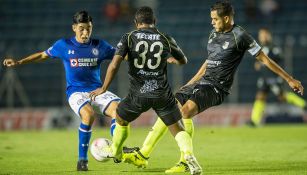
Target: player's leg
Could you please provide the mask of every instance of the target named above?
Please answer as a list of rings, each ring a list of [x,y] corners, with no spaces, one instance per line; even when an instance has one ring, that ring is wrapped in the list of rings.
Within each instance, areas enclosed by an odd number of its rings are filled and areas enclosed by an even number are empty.
[[[140,152],[144,157],[149,158],[150,155],[155,147],[159,141],[165,134],[166,133],[168,128],[167,127],[162,120],[158,117],[157,121],[156,121],[151,130],[146,137],[140,150]]]
[[[302,98],[296,94],[292,92],[284,91],[283,86],[283,80],[279,77],[277,78],[276,79],[276,83],[272,87],[271,89],[275,96],[276,95],[278,97],[279,101],[286,102],[295,106],[299,107],[303,109],[306,109],[306,101]]]
[[[188,100],[182,107],[181,109],[182,119],[185,129],[185,130],[189,135],[191,138],[192,139],[194,135],[194,125],[192,119],[192,117],[198,114],[198,108],[195,102],[194,101]],[[185,154],[184,151],[180,150],[180,157],[179,161],[176,165],[165,171],[167,173],[171,173],[188,172],[189,170],[189,168],[185,158]]]
[[[296,94],[292,92],[285,92],[281,95],[283,95],[283,98],[285,98],[287,103],[288,103],[301,108],[304,109],[306,109],[306,101],[302,98]]]
[[[151,130],[147,136],[140,150],[140,155],[141,153],[144,157],[149,158],[150,156],[150,155],[160,139],[164,136],[167,131],[167,127],[162,120],[158,117],[158,118]],[[189,95],[185,94],[179,94],[181,95],[176,94],[176,98],[181,99],[177,101],[177,103],[180,110],[182,106],[181,103],[183,103],[183,104],[189,99]],[[184,124],[187,123],[187,127],[191,127],[191,125],[188,120],[183,120]],[[191,89],[192,91],[192,88]]]
[[[88,160],[87,154],[88,150],[89,143],[91,136],[92,130],[91,128],[95,118],[95,113],[92,107],[92,106],[87,103],[80,109],[81,123],[79,127],[79,160]]]
[[[91,103],[94,106],[98,113],[104,114],[104,115],[112,118],[111,122],[110,131],[112,137],[113,135],[116,124],[115,120],[116,116],[116,111],[120,98],[116,95],[109,91],[107,91],[104,93],[99,95],[94,99],[96,100]]]
[[[75,92],[70,96],[68,101],[70,106],[77,115],[81,117],[81,122],[79,128],[79,153],[78,157],[77,170],[80,171],[87,171],[88,169],[88,159],[87,155],[89,143],[91,136],[91,126],[94,120],[95,114],[95,113],[91,105],[89,105],[89,100],[87,94],[82,92]]]
[[[251,116],[251,121],[254,126],[259,126],[261,123],[263,116],[266,104],[267,93],[263,91],[258,91],[260,92],[257,92],[255,101],[253,105]]]
[[[189,100],[185,101],[187,92],[185,92],[179,91],[176,95],[177,100],[182,104],[184,104],[181,108],[181,112],[186,132],[190,135],[192,139],[194,135],[194,125],[192,119],[195,115],[213,106],[219,105],[223,102],[224,98],[227,94],[224,92],[209,84],[199,84],[195,86],[194,86],[193,90],[190,92],[189,96]],[[186,159],[183,152],[181,150],[181,154],[179,162],[174,166],[166,171],[166,173],[170,173],[185,172],[187,169],[187,164]]]
[[[116,110],[119,103],[118,101],[114,101],[112,102],[111,102],[107,109],[106,108],[105,113],[106,115],[111,117],[112,118],[111,120],[110,133],[113,138],[115,127],[116,129]]]
[[[192,138],[189,133],[185,131],[183,126],[179,120],[180,120],[181,116],[179,109],[177,107],[178,111],[174,110],[170,113],[167,115],[160,114],[157,112],[163,121],[168,127],[170,131],[174,137],[177,143],[184,158],[184,161],[188,166],[191,174],[201,174],[202,170],[202,169],[196,159],[193,152],[193,147]],[[185,168],[184,170],[185,172],[188,168]],[[169,170],[167,170],[166,173],[169,173]],[[182,172],[182,171],[183,170],[179,171]]]
[[[257,81],[257,89],[258,89],[256,94],[255,99],[252,110],[251,115],[251,123],[249,123],[253,126],[259,126],[261,123],[265,108],[266,104],[266,100],[268,92],[272,89],[267,79],[260,77]]]
[[[122,158],[122,155],[123,145],[128,136],[130,131],[130,127],[129,122],[125,120],[118,116],[116,118],[116,126],[114,132],[114,134],[112,140],[112,153],[115,158],[114,160],[118,162],[120,162]]]
[[[148,134],[140,150],[138,147],[130,148],[124,150],[124,155],[123,155],[125,164],[126,163],[132,164],[135,166],[139,168],[146,168],[148,164],[148,160],[150,155],[160,139],[164,136],[167,131],[168,128],[160,118],[158,118],[151,130]]]
[[[135,97],[128,95],[127,97],[122,100],[119,104],[117,108],[116,125],[114,133],[113,138],[112,148],[113,154],[118,161],[122,161],[123,147],[124,141],[125,141],[129,134],[129,132],[130,128],[129,123],[136,119],[143,111],[143,109],[139,109],[140,104],[138,100],[135,100]],[[149,109],[144,109],[144,110],[148,110]]]

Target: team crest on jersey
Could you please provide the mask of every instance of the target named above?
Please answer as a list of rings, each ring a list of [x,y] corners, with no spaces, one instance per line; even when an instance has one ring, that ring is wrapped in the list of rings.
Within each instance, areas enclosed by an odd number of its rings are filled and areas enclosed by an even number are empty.
[[[225,42],[222,47],[223,49],[227,49],[229,45],[229,42],[225,41]]]
[[[93,47],[92,52],[96,57],[97,55],[98,57],[99,53],[98,49],[94,48]]]
[[[70,63],[71,67],[78,67],[78,59],[70,59]]]
[[[118,49],[119,48],[123,45],[122,42],[119,42],[117,45]]]

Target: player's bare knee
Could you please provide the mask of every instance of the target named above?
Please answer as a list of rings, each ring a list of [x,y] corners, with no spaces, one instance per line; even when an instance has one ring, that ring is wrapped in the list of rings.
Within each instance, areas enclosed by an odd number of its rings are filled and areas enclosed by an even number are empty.
[[[258,92],[256,96],[256,99],[259,100],[265,101],[266,100],[267,94],[263,92]]]
[[[193,116],[193,112],[189,107],[184,105],[180,110],[182,115],[182,118],[187,119],[194,117]]]
[[[90,125],[94,122],[95,117],[95,113],[94,110],[90,109],[88,110],[86,110],[81,113],[81,117],[82,123]]]
[[[105,112],[107,116],[112,118],[116,118],[117,112],[116,111],[118,104],[118,102],[114,101],[115,102],[111,102],[111,103],[108,108],[107,108]]]

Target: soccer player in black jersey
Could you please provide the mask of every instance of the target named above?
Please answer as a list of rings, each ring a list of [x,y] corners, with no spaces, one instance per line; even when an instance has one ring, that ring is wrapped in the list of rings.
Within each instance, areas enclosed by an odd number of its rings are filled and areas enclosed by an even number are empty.
[[[106,78],[102,87],[92,92],[90,96],[93,100],[98,95],[105,92],[108,88],[120,65],[126,56],[128,61],[130,86],[128,95],[120,102],[117,109],[116,126],[114,133],[111,149],[115,161],[130,160],[131,158],[126,159],[122,152],[124,142],[128,136],[129,130],[129,123],[136,119],[142,113],[152,108],[158,115],[173,135],[184,155],[184,159],[189,167],[191,174],[201,174],[202,170],[193,154],[193,149],[191,136],[187,133],[179,122],[182,117],[176,101],[167,80],[167,63],[186,64],[187,60],[183,53],[174,40],[174,39],[162,33],[155,28],[155,19],[151,7],[140,7],[135,14],[135,22],[137,30],[124,34],[117,46],[117,49],[114,57],[107,70]]]
[[[208,57],[194,77],[175,94],[176,99],[178,100],[181,106],[181,111],[186,131],[193,137],[194,129],[192,117],[210,107],[221,104],[226,96],[230,93],[230,89],[232,85],[235,72],[242,59],[243,55],[247,51],[259,61],[286,81],[293,90],[303,94],[303,88],[300,82],[292,77],[287,73],[263,52],[257,42],[241,27],[234,23],[234,11],[232,5],[227,1],[223,2],[216,2],[211,8],[211,16],[213,29],[210,34],[207,47]],[[163,134],[167,129],[159,119],[158,119],[145,140],[141,149],[138,152],[128,153],[138,157],[138,161],[131,160],[130,162],[135,165],[140,166],[141,163],[147,166],[147,160],[141,158],[146,157],[148,158],[154,147]],[[181,157],[178,163],[173,167],[167,170],[166,173],[171,173],[184,172],[190,170],[183,158],[183,153]]]
[[[271,71],[260,62],[256,61],[255,64],[255,69],[260,72],[260,77],[258,78],[257,85],[258,90],[256,94],[256,99],[254,103],[252,112],[251,117],[251,124],[254,126],[260,126],[263,115],[265,109],[267,96],[270,91],[276,96],[277,96],[279,101],[289,103],[304,109],[306,108],[306,104],[305,100],[294,93],[286,91],[283,87],[283,79],[278,76]],[[282,52],[281,48],[273,44],[273,40],[272,35],[269,29],[265,28],[261,28],[258,33],[258,40],[262,47],[262,51],[278,64],[282,64]]]

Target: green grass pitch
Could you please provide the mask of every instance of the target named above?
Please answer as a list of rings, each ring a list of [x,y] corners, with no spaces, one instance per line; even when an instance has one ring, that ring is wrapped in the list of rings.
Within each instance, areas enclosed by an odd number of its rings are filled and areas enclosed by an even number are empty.
[[[272,125],[259,128],[237,127],[239,128],[199,127],[195,127],[194,147],[194,151],[197,158],[204,170],[205,174],[274,174],[278,175],[283,174],[291,174],[300,175],[307,174],[307,125]],[[164,174],[164,170],[172,166],[178,160],[179,154],[178,148],[173,138],[169,133],[163,138],[154,151],[150,158],[148,168],[143,170],[124,163],[119,164],[115,164],[111,161],[104,163],[97,162],[89,155],[89,172],[76,172],[77,150],[77,127],[76,130],[34,131],[0,132],[0,175],[24,174],[85,174],[90,175],[94,174],[105,175],[134,175],[149,174],[153,175]],[[126,144],[128,146],[140,146],[150,128],[131,128],[131,132]],[[103,137],[110,138],[108,129],[94,128],[92,138]]]

